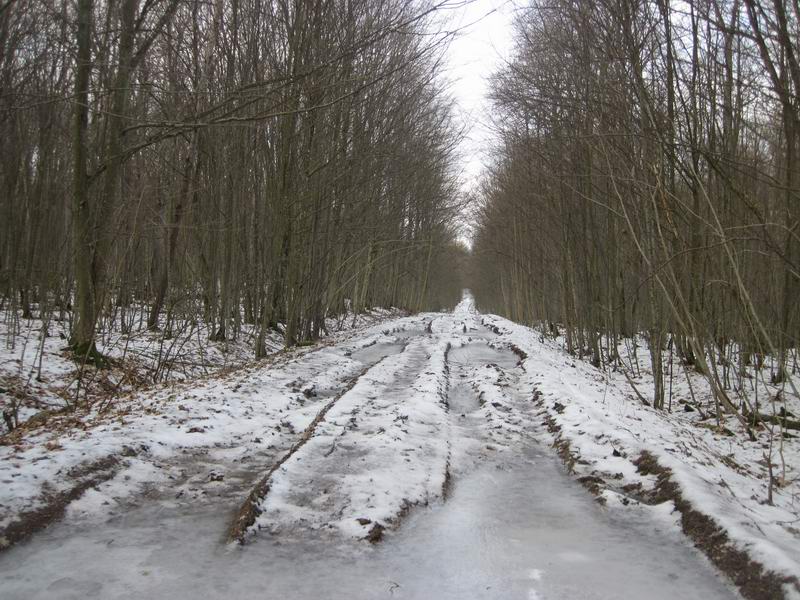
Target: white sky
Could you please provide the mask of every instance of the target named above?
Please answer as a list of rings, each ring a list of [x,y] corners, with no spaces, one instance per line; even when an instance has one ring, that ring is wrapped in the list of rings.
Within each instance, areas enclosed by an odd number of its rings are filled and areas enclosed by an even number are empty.
[[[461,116],[468,127],[467,136],[460,149],[463,159],[463,180],[462,187],[466,191],[472,188],[484,165],[485,153],[492,141],[489,126],[488,77],[510,57],[512,46],[512,31],[511,24],[514,7],[513,0],[472,0],[463,2],[464,6],[452,10],[451,29],[462,29],[458,38],[452,42],[448,52],[448,67],[447,78],[453,82],[452,91],[458,103]],[[453,5],[461,4],[454,0]]]

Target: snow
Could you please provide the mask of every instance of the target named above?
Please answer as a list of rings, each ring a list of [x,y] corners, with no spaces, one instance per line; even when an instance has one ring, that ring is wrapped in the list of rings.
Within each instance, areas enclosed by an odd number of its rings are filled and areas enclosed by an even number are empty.
[[[236,338],[218,342],[209,341],[210,331],[206,325],[191,318],[174,317],[170,325],[163,314],[157,331],[147,330],[147,308],[132,306],[125,311],[101,322],[97,343],[99,351],[112,360],[112,369],[96,372],[90,368],[82,383],[81,396],[103,395],[110,390],[115,394],[133,391],[157,382],[187,381],[252,363],[254,342],[257,332],[254,325],[245,323]],[[18,311],[0,310],[0,410],[9,408],[18,403],[18,419],[21,424],[41,410],[57,410],[74,403],[79,391],[77,380],[82,368],[67,351],[67,341],[70,335],[68,315],[54,315],[43,321],[38,315],[38,307],[33,306],[33,318],[24,319]],[[397,310],[376,309],[367,313],[327,319],[326,326],[333,339],[340,339],[342,331],[350,329],[360,330],[399,314]],[[266,336],[265,345],[268,353],[276,353],[284,347],[280,332],[272,331]]]
[[[761,432],[756,442],[750,442],[739,429],[734,438],[719,433],[702,421],[697,412],[664,412],[642,405],[621,373],[600,370],[567,354],[556,340],[546,339],[533,330],[493,315],[486,315],[484,320],[500,330],[500,339],[514,344],[529,355],[524,364],[529,384],[543,395],[545,408],[562,430],[562,434],[585,463],[575,465],[579,474],[600,473],[620,485],[637,482],[651,488],[654,479],[638,475],[631,462],[644,450],[650,451],[662,466],[670,468],[684,496],[696,510],[711,517],[728,532],[732,541],[768,568],[790,576],[800,575],[800,505],[797,500],[800,489],[797,472],[800,461],[800,446],[795,439],[784,440],[784,454],[788,473],[786,485],[774,490],[774,507],[766,504],[768,479],[764,462],[767,432]],[[704,393],[700,378],[692,382],[696,396]],[[674,393],[681,399],[680,384],[676,383]],[[649,383],[646,379],[638,385],[644,391]],[[726,426],[735,430],[735,421],[729,421]]]
[[[108,408],[95,408],[85,414],[67,414],[51,418],[46,427],[30,432],[12,445],[0,447],[0,528],[7,526],[20,511],[40,507],[48,495],[71,488],[76,482],[69,475],[70,469],[112,456],[135,453],[139,459],[147,461],[165,477],[176,477],[171,459],[187,452],[209,453],[211,463],[217,455],[222,463],[256,460],[274,454],[269,450],[289,445],[295,431],[302,430],[312,419],[325,398],[363,368],[362,363],[348,356],[385,339],[380,323],[340,336],[340,344],[316,349],[304,349],[278,356],[270,364],[262,362],[221,376],[160,386],[154,390],[117,397]],[[136,462],[126,457],[121,461],[121,471],[107,487],[112,488],[108,493],[115,497],[124,497],[137,489],[130,471],[136,468]],[[418,320],[395,320],[396,327],[415,326]],[[226,451],[234,454],[229,459],[223,455]]]
[[[632,502],[621,486],[635,482],[651,488],[655,477],[639,475],[631,461],[646,447],[672,470],[687,499],[731,531],[731,538],[773,569],[797,573],[796,511],[790,486],[776,491],[775,507],[765,506],[759,443],[753,447],[700,426],[687,413],[669,414],[641,405],[620,374],[603,372],[564,353],[556,341],[542,340],[536,332],[495,316],[478,314],[468,294],[452,314],[426,313],[362,327],[315,348],[305,348],[226,373],[122,395],[105,409],[55,420],[0,449],[0,527],[21,511],[37,506],[45,493],[70,488],[72,469],[112,455],[120,461],[114,478],[95,486],[70,505],[64,520],[5,553],[0,564],[0,587],[8,598],[257,597],[328,598],[734,598],[738,596],[682,534],[672,502],[651,506]],[[578,474],[604,474],[606,506],[600,506],[564,469],[546,446],[550,441],[534,391],[580,457]],[[267,494],[258,501],[260,513],[243,546],[223,543],[237,507],[271,466],[288,457],[270,477]],[[384,528],[381,545],[363,543],[376,524]],[[311,423],[317,423],[304,444],[297,442]],[[786,444],[790,465],[796,448]]]
[[[330,531],[346,537],[365,538],[376,525],[387,528],[394,527],[409,508],[442,501],[451,469],[464,469],[465,457],[479,455],[488,443],[492,452],[499,452],[522,440],[526,422],[532,419],[530,408],[526,418],[509,395],[512,380],[505,370],[517,368],[518,359],[509,349],[491,346],[491,334],[481,327],[470,296],[451,315],[431,314],[420,317],[430,325],[404,339],[404,350],[373,366],[334,406],[306,444],[270,478],[269,491],[258,507],[260,513],[250,533],[263,529],[275,535],[297,534],[297,530]],[[450,381],[457,381],[456,387],[448,390]],[[453,424],[447,412],[456,414]]]
[[[279,598],[294,600],[323,597],[332,600],[372,600],[379,598],[462,600],[526,600],[535,596],[544,600],[614,600],[634,598],[653,600],[727,600],[737,598],[699,553],[689,547],[683,538],[660,521],[654,521],[647,506],[615,514],[600,507],[563,472],[563,468],[543,446],[533,443],[525,449],[491,458],[456,481],[447,504],[436,503],[413,510],[402,527],[381,545],[343,543],[314,536],[280,537],[260,536],[251,545],[229,547],[216,543],[224,526],[219,505],[202,506],[191,512],[157,505],[134,508],[99,529],[78,518],[47,531],[5,557],[0,564],[0,582],[6,599],[128,599],[149,597],[179,600],[201,598]]]
[[[385,526],[393,521],[406,507],[424,503],[441,496],[448,458],[447,413],[444,405],[446,341],[422,337],[408,343],[402,353],[373,367],[335,405],[309,442],[272,477],[270,492],[260,506],[262,513],[254,526],[268,528],[274,532],[300,523],[313,529],[334,528],[346,535],[364,537],[375,522]]]

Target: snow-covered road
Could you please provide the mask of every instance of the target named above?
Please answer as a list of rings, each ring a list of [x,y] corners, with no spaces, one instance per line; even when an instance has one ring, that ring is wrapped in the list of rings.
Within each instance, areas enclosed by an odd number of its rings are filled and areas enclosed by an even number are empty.
[[[566,473],[556,458],[525,379],[522,361],[497,335],[484,328],[468,297],[452,314],[428,314],[392,321],[336,346],[307,353],[267,374],[252,370],[219,384],[206,382],[205,391],[183,390],[183,397],[229,398],[228,413],[204,420],[207,444],[135,459],[152,462],[159,476],[141,476],[141,486],[124,485],[124,477],[144,470],[134,464],[72,505],[64,519],[0,555],[0,595],[4,598],[365,598],[500,598],[504,599],[737,598],[737,594],[677,530],[669,507],[603,507]],[[248,504],[254,518],[243,530],[244,545],[226,543],[229,526],[251,487],[268,473]],[[137,442],[168,439],[168,430],[132,425]],[[224,416],[246,404],[247,426]],[[235,403],[224,391],[236,390]]]

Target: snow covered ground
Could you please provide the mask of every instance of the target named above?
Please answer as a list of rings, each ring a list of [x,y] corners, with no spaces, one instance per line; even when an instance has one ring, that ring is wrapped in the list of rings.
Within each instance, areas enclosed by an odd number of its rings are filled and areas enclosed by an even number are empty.
[[[277,531],[282,527],[302,523],[307,526],[335,528],[346,535],[364,537],[373,523],[383,526],[392,520],[404,506],[424,503],[440,494],[444,486],[448,455],[447,416],[444,404],[446,343],[426,336],[410,341],[395,360],[382,362],[367,372],[348,393],[338,400],[307,444],[273,476],[269,493],[260,506],[260,515],[254,525]]]
[[[490,457],[455,481],[448,501],[411,511],[401,528],[379,545],[321,540],[316,536],[260,536],[244,547],[222,545],[219,503],[200,505],[191,511],[162,503],[133,508],[97,527],[95,519],[73,517],[60,527],[54,527],[0,559],[0,576],[5,598],[80,600],[89,597],[128,599],[261,598],[351,600],[401,599],[438,600],[602,600],[640,598],[651,600],[731,600],[737,597],[699,554],[688,547],[667,513],[655,517],[649,509],[615,514],[601,508],[568,476],[546,446],[532,443],[528,450]]]
[[[269,478],[268,490],[256,507],[257,516],[248,533],[266,529],[275,534],[300,528],[377,540],[413,507],[440,501],[447,495],[452,470],[463,467],[463,456],[477,444],[492,442],[491,452],[509,448],[509,440],[520,440],[523,424],[508,396],[509,378],[497,363],[516,368],[518,358],[507,348],[493,348],[486,338],[491,337],[478,321],[470,300],[461,304],[452,315],[423,315],[430,324],[426,331],[400,337],[404,342],[403,351],[380,362],[359,378],[355,386],[338,399],[308,441]]]
[[[670,413],[653,409],[640,401],[622,373],[600,370],[567,354],[557,341],[546,339],[532,330],[496,316],[484,316],[485,322],[498,330],[500,339],[513,343],[528,355],[524,364],[531,388],[537,392],[548,417],[555,426],[560,440],[568,442],[576,473],[599,484],[599,492],[608,504],[628,504],[642,498],[642,490],[651,490],[657,482],[655,475],[642,475],[633,463],[645,450],[670,471],[672,481],[677,484],[683,497],[698,512],[709,517],[726,532],[733,544],[768,569],[790,578],[800,577],[800,445],[795,437],[772,441],[772,460],[775,477],[785,472],[781,485],[773,488],[773,505],[768,505],[770,430],[758,429],[756,441],[751,441],[734,418],[723,418],[724,429],[720,430],[696,410],[686,411],[682,407],[692,399],[686,382],[676,382],[674,392],[676,412]],[[692,379],[695,397],[706,399],[711,394],[698,376]],[[784,593],[800,597],[800,585],[786,584]],[[646,375],[639,383],[643,392],[648,389]],[[797,407],[789,398],[788,409],[797,414]],[[781,445],[782,457],[777,454]]]
[[[157,331],[148,330],[146,309],[133,307],[103,322],[97,342],[98,350],[112,360],[111,368],[98,370],[89,367],[83,372],[81,366],[67,350],[70,323],[56,314],[41,318],[35,305],[32,318],[23,318],[19,311],[0,311],[0,411],[15,407],[20,424],[43,410],[58,410],[75,403],[77,398],[94,400],[102,396],[115,395],[148,387],[154,383],[190,380],[251,363],[256,332],[254,325],[243,323],[241,332],[234,338],[223,341],[209,341],[210,332],[205,324],[192,319],[173,318],[169,325],[163,314]],[[348,329],[364,327],[400,315],[398,310],[377,309],[366,313],[327,320],[327,330],[334,334]],[[275,353],[284,347],[280,332],[273,331],[265,339],[267,353]]]
[[[296,431],[303,429],[326,397],[363,368],[363,363],[348,356],[387,338],[380,324],[336,336],[339,343],[297,350],[219,376],[162,385],[151,390],[118,395],[109,402],[96,404],[87,412],[54,414],[39,427],[28,427],[3,437],[0,455],[0,543],[3,530],[22,512],[30,512],[52,503],[54,497],[68,492],[94,471],[107,469],[107,459],[113,459],[115,477],[93,496],[102,504],[112,505],[149,483],[180,479],[183,467],[173,464],[175,457],[200,453],[208,464],[248,463],[267,460],[279,449],[291,443]],[[392,323],[404,324],[402,318]]]
[[[781,500],[757,513],[738,511],[717,483],[693,480],[725,471],[711,471],[713,433],[676,420],[640,406],[620,382],[568,356],[530,330],[496,317],[477,314],[468,295],[452,314],[420,314],[357,329],[320,348],[306,348],[224,374],[128,394],[85,415],[55,417],[46,427],[26,431],[0,450],[0,524],[10,545],[18,520],[52,504],[54,498],[68,499],[64,519],[0,554],[0,590],[9,598],[254,597],[325,598],[736,598],[737,593],[680,531],[680,519],[669,502],[653,505],[635,500],[655,485],[655,476],[638,474],[632,461],[647,447],[674,475],[698,510],[722,505],[735,526],[745,514],[764,534],[739,540],[770,568],[788,573],[797,557],[797,540],[779,520],[792,517],[792,505]],[[551,413],[579,456],[578,472],[603,474],[602,506],[568,476],[548,446],[553,440],[542,420]],[[228,544],[230,528],[243,511],[253,517],[238,534],[245,545]],[[705,440],[689,458],[678,454],[689,441]],[[639,483],[638,493],[622,491],[627,483]]]

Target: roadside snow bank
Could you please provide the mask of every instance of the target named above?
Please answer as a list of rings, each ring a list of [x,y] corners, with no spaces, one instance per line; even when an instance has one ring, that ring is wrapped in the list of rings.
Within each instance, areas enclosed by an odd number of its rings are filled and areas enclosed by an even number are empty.
[[[640,474],[633,462],[646,451],[652,454],[660,465],[671,471],[671,480],[678,486],[683,499],[696,511],[712,519],[724,532],[733,544],[766,569],[787,580],[783,591],[785,595],[800,593],[800,513],[798,468],[800,464],[800,445],[795,437],[783,440],[783,454],[787,474],[785,486],[773,489],[773,505],[767,504],[769,480],[767,457],[769,445],[768,432],[760,431],[756,442],[751,442],[737,429],[734,420],[726,425],[737,434],[726,435],[702,420],[697,412],[668,413],[646,406],[638,399],[621,373],[604,372],[567,354],[553,341],[541,338],[538,332],[496,316],[486,315],[483,322],[499,333],[501,338],[527,353],[524,365],[529,383],[538,394],[552,426],[569,446],[577,474],[585,480],[599,484],[597,490],[608,503],[627,503],[643,499],[656,482],[655,476]]]
[[[110,359],[109,369],[96,369],[90,365],[83,367],[67,349],[71,323],[67,315],[38,315],[38,308],[34,310],[34,317],[24,319],[19,311],[0,310],[0,409],[21,424],[42,411],[60,410],[75,404],[77,399],[85,401],[144,389],[158,383],[193,380],[252,363],[258,327],[244,322],[237,336],[220,341],[211,341],[212,332],[207,325],[192,318],[168,320],[163,314],[156,330],[147,328],[147,311],[140,307],[129,307],[113,318],[102,320],[96,343],[100,352]],[[332,333],[324,339],[340,339],[343,331],[364,329],[401,314],[398,309],[375,309],[367,313],[326,319],[326,330]],[[271,330],[264,341],[267,354],[278,353],[284,346],[282,334]],[[4,423],[0,422],[0,433],[5,431]]]
[[[56,414],[36,426],[28,425],[0,438],[0,550],[19,538],[2,541],[9,525],[42,528],[41,514],[55,503],[72,502],[87,480],[83,473],[103,464],[103,484],[98,488],[105,498],[96,505],[112,506],[149,483],[155,484],[180,476],[181,469],[174,459],[190,453],[202,453],[207,461],[230,466],[256,460],[289,446],[296,435],[314,418],[324,400],[362,370],[365,364],[350,357],[365,348],[396,342],[396,337],[382,333],[383,323],[335,337],[340,344],[295,350],[226,374],[185,382],[162,385],[148,391],[113,397],[108,403],[97,404],[89,411]],[[391,321],[397,328],[418,326],[418,319],[408,318]],[[254,464],[254,469],[262,469],[264,464]]]

